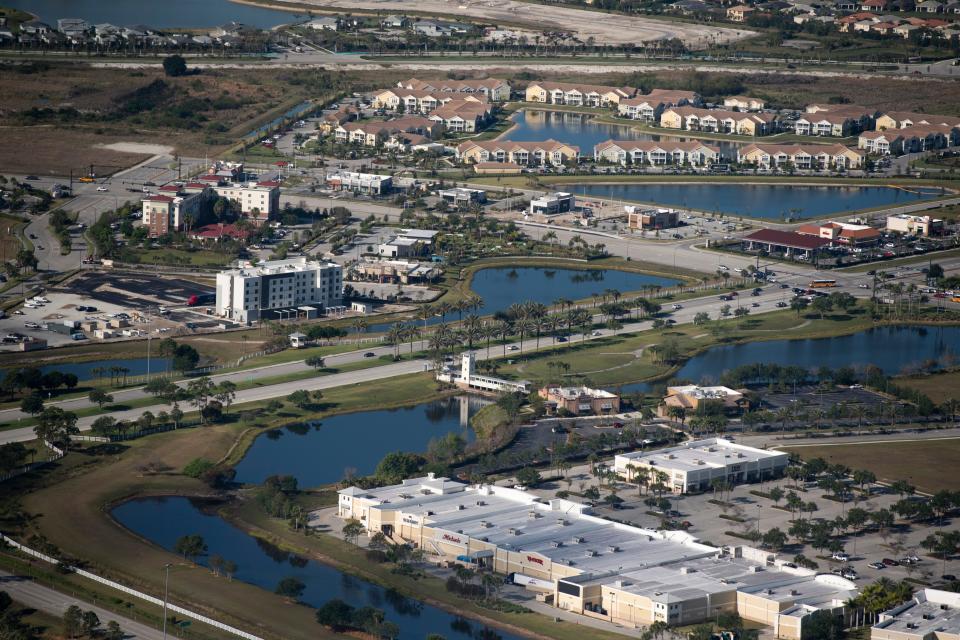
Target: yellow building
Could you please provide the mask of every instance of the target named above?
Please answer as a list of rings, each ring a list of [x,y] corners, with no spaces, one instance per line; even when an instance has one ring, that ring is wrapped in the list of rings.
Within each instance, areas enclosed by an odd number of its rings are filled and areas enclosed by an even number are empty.
[[[462,143],[457,147],[456,154],[458,161],[467,163],[505,162],[523,166],[538,165],[560,165],[570,162],[578,162],[580,153],[579,147],[554,140],[521,142],[517,141],[494,140],[490,141],[469,141]]]
[[[537,82],[528,86],[525,92],[525,101],[530,102],[579,106],[604,107],[619,104],[621,99],[633,97],[638,90],[631,87],[614,87],[610,86],[552,82]]]
[[[512,582],[540,591],[552,605],[580,615],[635,628],[660,620],[672,625],[693,624],[713,619],[721,612],[738,612],[744,619],[771,625],[777,637],[798,640],[809,616],[842,614],[844,601],[856,595],[856,585],[840,577],[789,566],[768,552],[746,547],[719,549],[701,543],[685,532],[648,530],[607,520],[592,514],[589,506],[562,499],[545,500],[518,489],[484,485],[467,485],[432,475],[377,489],[346,488],[339,492],[337,512],[342,519],[359,521],[370,535],[379,531],[396,543],[407,543],[447,565],[464,565],[509,576]]]

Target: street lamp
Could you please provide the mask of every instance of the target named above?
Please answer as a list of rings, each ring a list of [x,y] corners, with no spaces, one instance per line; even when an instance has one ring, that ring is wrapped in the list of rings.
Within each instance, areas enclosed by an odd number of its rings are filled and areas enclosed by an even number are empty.
[[[172,565],[168,563],[163,566],[165,571],[164,588],[163,613],[163,623],[162,627],[163,639],[166,640],[167,636],[167,606],[168,594],[169,570]]]

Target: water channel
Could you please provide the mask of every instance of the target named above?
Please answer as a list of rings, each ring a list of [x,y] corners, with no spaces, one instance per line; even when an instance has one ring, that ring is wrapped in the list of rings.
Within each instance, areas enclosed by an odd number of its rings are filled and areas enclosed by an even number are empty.
[[[566,189],[576,193],[614,201],[635,201],[687,208],[713,213],[766,219],[805,218],[832,215],[844,215],[860,209],[902,206],[945,195],[943,190],[936,188],[904,188],[879,186],[827,186],[771,184],[689,183],[664,184],[644,183],[621,184],[599,183],[562,185]]]
[[[479,624],[401,595],[323,564],[289,553],[251,536],[229,524],[198,502],[183,497],[142,499],[127,502],[115,508],[112,514],[121,524],[137,534],[172,552],[179,536],[199,534],[207,544],[209,555],[217,554],[238,564],[236,578],[272,592],[281,579],[292,576],[302,581],[307,586],[301,600],[306,604],[317,607],[334,598],[340,598],[355,607],[371,606],[385,611],[386,619],[399,625],[401,640],[422,640],[433,632],[452,640],[520,640],[518,636],[489,629]],[[176,591],[176,569],[171,574],[172,590]],[[198,561],[205,563],[205,557]]]
[[[306,423],[272,431],[258,437],[236,469],[236,481],[246,483],[260,483],[270,475],[294,475],[302,487],[313,487],[339,481],[347,475],[348,465],[353,475],[370,475],[384,455],[393,451],[426,452],[430,440],[458,432],[467,443],[475,439],[468,420],[489,401],[477,397],[460,396],[392,410],[370,411],[333,416],[311,424]]]
[[[960,327],[893,326],[874,328],[849,335],[827,338],[765,341],[714,347],[688,360],[673,377],[698,383],[716,383],[724,371],[743,365],[760,362],[783,365],[793,365],[813,370],[822,366],[834,369],[846,366],[861,368],[874,364],[889,374],[899,374],[903,369],[927,360],[936,360],[942,364],[948,359],[956,363],[960,357]],[[648,391],[652,386],[648,383],[635,383],[621,386],[622,393]]]
[[[199,28],[213,27],[234,21],[253,27],[266,29],[298,20],[296,14],[288,12],[235,3],[228,0],[166,0],[162,2],[147,0],[5,0],[4,6],[28,11],[36,15],[43,21],[54,26],[59,18],[83,18],[90,24],[109,23],[116,26],[143,25],[158,28],[170,27]]]

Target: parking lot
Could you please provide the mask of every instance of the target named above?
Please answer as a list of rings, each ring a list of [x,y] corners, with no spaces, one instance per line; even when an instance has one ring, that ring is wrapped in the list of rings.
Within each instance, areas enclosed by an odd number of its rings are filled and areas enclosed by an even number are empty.
[[[855,569],[858,584],[866,584],[882,577],[898,580],[909,578],[938,584],[944,574],[960,575],[960,558],[943,561],[929,557],[919,543],[931,532],[926,525],[909,525],[898,522],[882,532],[872,528],[856,536],[849,532],[841,538],[845,552],[851,556],[849,562],[833,561],[828,551],[815,549],[809,544],[798,543],[792,535],[780,555],[788,559],[800,554],[817,562],[819,571],[827,572],[844,567]],[[762,533],[776,527],[787,534],[794,516],[784,508],[785,500],[780,500],[779,507],[770,499],[751,494],[751,490],[767,492],[777,485],[787,492],[792,488],[792,480],[783,479],[759,485],[738,485],[720,502],[712,492],[696,495],[677,496],[667,493],[675,523],[689,523],[687,530],[703,542],[716,546],[754,544],[729,532],[740,534],[757,530]],[[659,529],[664,519],[643,502],[647,497],[636,485],[623,482],[609,483],[592,474],[588,465],[579,465],[569,471],[564,480],[546,483],[529,491],[547,499],[554,498],[560,490],[580,494],[594,486],[600,490],[601,500],[594,500],[596,510],[600,515],[639,526]],[[814,483],[805,483],[797,492],[805,503],[816,503],[817,510],[804,516],[806,520],[833,520],[843,517],[853,506],[870,511],[889,508],[902,497],[881,486],[871,486],[871,494],[841,503],[828,498]],[[613,493],[624,501],[617,509],[606,504],[603,498]],[[896,560],[898,564],[880,569],[868,566],[885,559]],[[916,555],[921,560],[915,564],[903,564],[898,562],[908,555]],[[945,530],[957,526],[948,519],[942,523]],[[515,479],[509,478],[500,484],[514,483]],[[573,500],[584,500],[573,495]],[[603,461],[612,465],[612,459]]]
[[[112,320],[123,320],[114,337],[135,338],[145,336],[149,333],[174,335],[217,326],[218,322],[205,314],[205,307],[186,307],[191,295],[211,294],[215,291],[210,286],[183,279],[137,274],[132,275],[97,271],[86,271],[60,286],[47,290],[40,296],[49,302],[24,304],[0,321],[0,337],[4,338],[1,350],[19,350],[22,337],[46,340],[48,346],[60,346],[77,342],[71,334],[82,333],[85,339],[96,338],[90,331],[59,331],[50,329],[51,325],[64,326],[64,322],[79,323],[98,322],[102,324]],[[170,310],[160,315],[160,306]]]

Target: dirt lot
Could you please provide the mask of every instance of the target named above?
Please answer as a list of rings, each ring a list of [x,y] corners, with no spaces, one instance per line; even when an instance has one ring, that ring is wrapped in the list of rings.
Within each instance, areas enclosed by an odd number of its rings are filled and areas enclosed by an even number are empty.
[[[574,32],[584,43],[592,36],[598,43],[617,44],[634,43],[664,39],[679,38],[692,48],[702,48],[708,43],[721,43],[734,41],[751,36],[753,32],[739,29],[711,27],[686,23],[582,10],[573,8],[521,2],[514,0],[466,0],[455,5],[445,0],[375,0],[297,0],[297,5],[309,5],[331,10],[336,8],[355,9],[387,14],[415,11],[444,16],[450,19],[474,18],[484,21],[530,26],[538,31]],[[282,6],[284,0],[276,0],[275,5]]]
[[[102,148],[97,145],[131,140],[131,136],[117,137],[110,134],[100,135],[90,130],[57,128],[50,126],[24,128],[18,127],[0,127],[4,142],[0,147],[0,173],[10,173],[61,176],[68,175],[72,169],[75,176],[85,175],[92,164],[97,175],[110,175],[123,168],[136,164],[150,156],[120,152]],[[24,153],[24,149],[29,149],[30,153]]]
[[[902,479],[907,480],[921,491],[934,492],[943,489],[960,490],[960,474],[949,471],[957,469],[957,461],[960,457],[960,440],[954,439],[911,441],[899,441],[887,443],[855,443],[843,445],[821,445],[797,447],[782,447],[783,450],[798,454],[805,459],[820,457],[831,463],[839,463],[855,468],[864,468],[873,471],[882,483]]]

